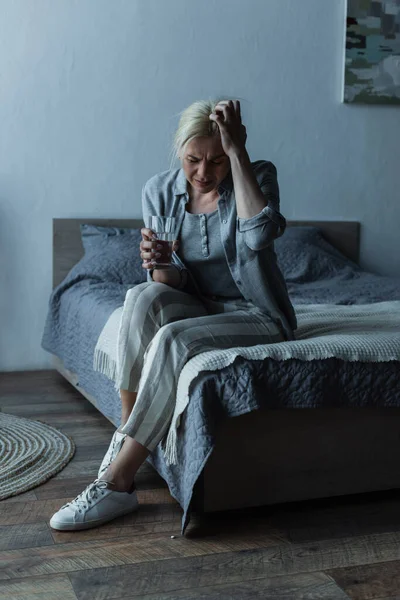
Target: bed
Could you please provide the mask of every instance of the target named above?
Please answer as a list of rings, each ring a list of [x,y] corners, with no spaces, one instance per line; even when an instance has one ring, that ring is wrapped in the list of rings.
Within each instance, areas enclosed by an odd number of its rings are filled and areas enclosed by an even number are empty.
[[[182,535],[189,523],[191,511],[209,512],[396,488],[400,487],[400,404],[399,359],[394,354],[390,359],[373,362],[346,361],[333,357],[305,362],[297,359],[280,361],[275,359],[251,360],[238,356],[233,363],[222,369],[201,372],[190,385],[190,401],[180,423],[182,442],[179,465],[166,465],[162,452],[158,448],[146,459],[166,481],[172,495],[183,507]],[[142,272],[136,280],[120,280],[118,274],[101,272],[82,270],[82,265],[89,248],[82,245],[82,228],[89,227],[87,240],[96,239],[96,233],[108,228],[119,233],[133,232],[132,243],[137,245],[137,234],[144,225],[140,220],[74,219],[53,219],[53,287],[42,345],[53,357],[55,368],[117,427],[120,423],[120,401],[111,381],[90,368],[95,342],[111,311],[123,303],[127,288],[146,280],[145,272],[136,265],[135,273]],[[285,252],[296,252],[297,232],[301,232],[309,253],[307,265],[289,274],[289,289],[294,305],[323,304],[331,292],[329,287],[337,274],[329,275],[333,265],[340,264],[340,280],[335,282],[337,305],[347,305],[390,301],[400,311],[400,281],[363,272],[357,265],[359,249],[359,223],[352,222],[289,221],[287,231],[281,240],[291,231],[281,249],[281,258],[285,261]],[[320,259],[314,259],[312,242],[318,238],[318,257],[326,249],[328,257],[323,279],[316,272]],[[60,343],[67,335],[85,328],[85,335],[71,340],[67,353]],[[296,375],[308,368],[306,389]],[[195,446],[195,439],[202,438],[202,446]]]

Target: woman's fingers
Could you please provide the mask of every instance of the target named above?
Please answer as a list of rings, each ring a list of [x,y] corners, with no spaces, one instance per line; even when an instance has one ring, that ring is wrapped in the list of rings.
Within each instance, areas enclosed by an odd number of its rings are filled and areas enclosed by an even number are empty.
[[[241,120],[241,111],[240,102],[239,100],[235,100],[233,103],[235,108],[236,113],[239,119]]]
[[[228,101],[221,101],[216,105],[215,110],[223,112],[224,118],[224,122],[226,123],[230,121],[230,116],[233,116],[234,113],[240,123],[242,118],[241,115],[241,108],[239,100],[230,100]]]
[[[141,251],[150,251],[151,249],[158,250],[162,249],[162,245],[160,244],[158,240],[149,240],[145,239],[140,242],[140,247]],[[174,239],[173,244],[173,251],[176,251],[179,247],[179,241]]]
[[[153,262],[161,255],[160,251],[163,247],[159,244],[158,240],[153,238],[154,233],[151,229],[147,228],[141,228],[142,241],[140,243],[140,255],[143,260],[142,267],[148,269],[153,268]],[[174,252],[178,250],[179,246],[179,241],[174,239],[172,250]]]
[[[140,255],[143,260],[142,267],[146,269],[152,268],[155,260],[161,256],[160,251],[162,247],[157,240],[153,240],[152,237],[153,232],[149,229],[142,229],[141,231],[143,239],[140,243]]]
[[[142,264],[142,268],[149,269],[153,268],[154,266],[154,264],[150,261],[144,261]]]
[[[141,256],[143,260],[143,265],[141,265],[145,268],[152,268],[153,264],[160,255],[159,253],[154,250],[150,249],[149,251],[143,251],[141,252]]]
[[[140,249],[142,253],[157,252],[158,252],[163,249],[161,244],[160,244],[156,241],[150,242],[152,241],[142,241],[140,244]]]
[[[142,238],[146,240],[151,240],[156,238],[156,233],[149,228],[142,228],[141,231]]]

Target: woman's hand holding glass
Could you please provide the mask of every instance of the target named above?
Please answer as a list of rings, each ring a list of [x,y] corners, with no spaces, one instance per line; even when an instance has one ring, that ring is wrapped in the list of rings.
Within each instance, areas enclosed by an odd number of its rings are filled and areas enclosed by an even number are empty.
[[[163,248],[164,247],[160,241],[156,239],[157,234],[148,228],[142,228],[141,230],[142,240],[140,244],[140,255],[143,261],[142,267],[146,269],[155,269],[157,264],[157,259],[161,257]],[[173,240],[172,252],[177,251],[179,244],[178,240]],[[163,261],[165,257],[170,263],[172,255],[170,251],[167,257],[164,254]]]

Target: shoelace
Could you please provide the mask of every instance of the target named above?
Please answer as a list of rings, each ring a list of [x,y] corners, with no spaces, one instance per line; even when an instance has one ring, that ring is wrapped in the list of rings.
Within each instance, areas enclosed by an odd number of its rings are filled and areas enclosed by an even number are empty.
[[[96,479],[95,481],[90,484],[73,500],[67,503],[61,507],[61,509],[70,506],[75,506],[81,513],[81,508],[87,508],[91,503],[92,499],[98,499],[98,492],[104,495],[103,489],[107,489],[108,484],[115,485],[113,482],[109,482],[105,480]]]

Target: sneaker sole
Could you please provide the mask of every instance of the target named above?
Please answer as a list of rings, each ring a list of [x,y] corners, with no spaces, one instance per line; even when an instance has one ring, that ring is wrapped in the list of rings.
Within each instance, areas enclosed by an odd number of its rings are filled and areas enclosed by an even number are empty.
[[[68,523],[59,522],[52,519],[49,522],[50,527],[56,530],[67,531],[76,530],[80,530],[93,528],[106,523],[126,514],[137,511],[139,505],[137,501],[136,507],[130,508],[113,515],[112,517],[104,517],[101,519],[93,520],[88,522]]]

